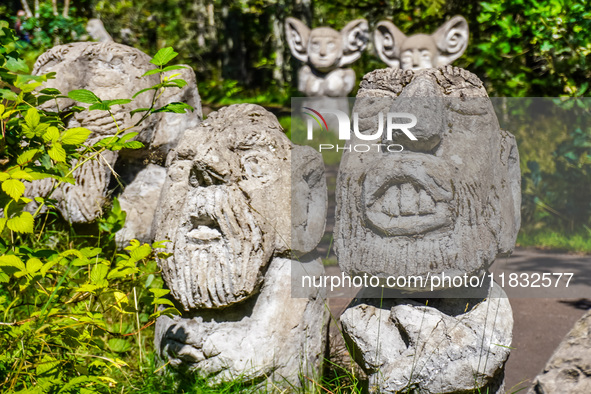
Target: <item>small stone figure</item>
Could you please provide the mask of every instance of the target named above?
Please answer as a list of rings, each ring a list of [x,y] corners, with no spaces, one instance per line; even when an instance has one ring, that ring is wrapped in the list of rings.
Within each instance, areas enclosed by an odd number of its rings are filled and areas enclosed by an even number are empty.
[[[462,55],[467,47],[469,34],[468,24],[463,16],[455,16],[443,25],[434,33],[430,35],[424,34],[418,34],[408,37],[404,34],[390,21],[380,21],[374,33],[374,43],[379,56],[389,67],[407,70],[415,70],[440,67],[450,64]]]
[[[369,40],[369,30],[367,21],[363,19],[357,19],[347,24],[340,32],[328,27],[321,27],[310,30],[304,23],[295,18],[288,17],[285,23],[286,35],[289,46],[294,57],[304,63],[298,74],[298,89],[309,97],[346,97],[351,91],[355,83],[355,73],[351,68],[343,68],[359,59]]]
[[[294,269],[319,275],[324,272],[320,259],[306,259],[305,255],[314,249],[323,235],[327,201],[324,168],[320,154],[309,147],[295,146],[285,135],[275,116],[258,105],[242,104],[224,108],[211,114],[197,129],[187,131],[167,159],[167,175],[154,223],[156,239],[167,239],[166,250],[171,256],[159,262],[164,279],[183,316],[159,318],[156,325],[156,346],[162,357],[168,360],[172,366],[204,376],[212,376],[211,383],[236,379],[302,386],[302,376],[318,372],[323,355],[327,316],[323,297],[317,289],[301,298],[293,298],[290,289]],[[304,257],[298,260],[292,259],[292,250]]]

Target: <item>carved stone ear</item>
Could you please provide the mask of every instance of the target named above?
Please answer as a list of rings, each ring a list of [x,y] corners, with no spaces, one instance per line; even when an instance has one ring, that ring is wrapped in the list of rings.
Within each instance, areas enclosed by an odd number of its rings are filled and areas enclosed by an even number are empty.
[[[507,132],[503,132],[501,140],[501,168],[505,171],[503,177],[505,181],[501,185],[501,190],[500,194],[503,200],[501,204],[501,230],[499,234],[499,242],[498,251],[499,255],[509,255],[513,250],[521,222],[521,176],[519,162],[519,155],[515,137]]]
[[[437,61],[437,66],[443,66],[451,63],[463,54],[468,44],[469,32],[468,24],[465,18],[459,15],[452,18],[438,29],[432,36],[440,52]]]
[[[291,154],[291,166],[292,170],[291,177],[291,250],[297,257],[314,250],[322,238],[325,229],[327,209],[327,190],[324,165],[321,154],[311,147],[294,145]]]
[[[341,34],[343,42],[343,56],[340,63],[341,67],[352,63],[358,59],[367,46],[369,39],[369,26],[367,20],[363,19],[357,19],[349,23],[341,30]]]
[[[390,21],[380,21],[377,25],[374,35],[374,43],[378,54],[381,60],[385,62],[389,67],[396,68],[400,68],[400,50],[402,43],[406,40],[406,36]]]
[[[310,29],[301,21],[295,18],[287,17],[285,23],[286,38],[293,56],[297,59],[303,62],[307,62],[308,58],[307,52],[308,42],[310,34]]]

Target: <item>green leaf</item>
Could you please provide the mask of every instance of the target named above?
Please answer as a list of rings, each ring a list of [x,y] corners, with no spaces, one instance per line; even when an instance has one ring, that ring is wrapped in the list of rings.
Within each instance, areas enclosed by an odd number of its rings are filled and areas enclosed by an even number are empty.
[[[60,132],[59,131],[56,127],[52,126],[47,129],[47,130],[43,135],[43,139],[46,141],[57,142],[60,136]]]
[[[143,89],[135,93],[135,94],[131,97],[135,99],[136,97],[142,93],[152,90],[156,90],[160,87],[159,85],[155,85],[155,86],[148,88]]]
[[[69,145],[77,145],[81,144],[86,141],[91,133],[91,131],[85,128],[81,127],[75,127],[77,128],[72,128],[65,131],[63,135],[61,136],[61,140],[62,144]]]
[[[123,146],[128,149],[140,149],[144,147],[144,145],[142,142],[138,141],[131,141],[124,143]]]
[[[146,244],[143,244],[143,245],[131,251],[130,255],[131,259],[133,259],[136,261],[142,260],[150,255],[152,249],[151,249],[150,245]]]
[[[187,85],[187,82],[185,80],[181,79],[173,79],[168,81],[166,86],[170,86],[167,84],[173,84],[178,87],[181,88],[182,88]]]
[[[10,177],[9,173],[5,172],[1,172],[0,175],[0,182],[2,182],[10,178]]]
[[[53,145],[49,150],[48,153],[49,155],[54,161],[59,162],[65,162],[66,158],[66,153],[64,149],[61,144],[56,142]]]
[[[24,118],[27,126],[28,126],[33,130],[36,128],[39,123],[40,119],[39,113],[38,113],[37,109],[33,108],[30,108],[27,112]]]
[[[161,298],[166,295],[170,293],[170,290],[166,289],[160,289],[153,288],[149,289],[149,291],[154,294],[154,298],[157,299]]]
[[[169,71],[181,69],[188,69],[189,67],[181,65],[171,65],[173,66],[168,66],[163,69],[162,71],[166,72]]]
[[[111,107],[107,104],[103,102],[97,102],[99,103],[92,104],[89,108],[89,110],[99,110],[108,111],[110,108]]]
[[[8,194],[13,200],[18,200],[23,194],[25,190],[25,185],[20,181],[16,179],[8,179],[2,183],[2,190]]]
[[[143,77],[156,74],[163,72],[163,70],[157,69],[152,69],[154,70],[150,70],[144,73],[142,76]]]
[[[18,170],[11,171],[10,176],[14,179],[20,179],[28,181],[32,181],[34,179],[33,178],[30,174],[23,170],[17,169]]]
[[[155,278],[154,274],[149,274],[146,280],[145,284],[145,288],[149,288],[149,287],[152,283]]]
[[[120,143],[123,143],[128,141],[133,138],[139,134],[138,132],[131,132],[122,136],[119,140]]]
[[[105,100],[102,102],[110,106],[115,105],[123,105],[131,102],[133,100],[129,99],[116,99],[112,100]]]
[[[36,370],[35,370],[37,375],[41,375],[45,373],[52,372],[59,372],[58,368],[57,368],[59,365],[59,361],[52,357],[46,354],[42,358],[41,362],[36,365]]]
[[[22,166],[23,165],[28,163],[29,162],[33,161],[37,153],[39,153],[39,149],[29,149],[24,152],[20,155],[19,155],[17,159],[17,163]]]
[[[158,109],[153,111],[154,113],[161,112],[184,113],[186,112],[184,111],[193,111],[194,109],[193,107],[185,103],[175,102],[166,105]]]
[[[148,110],[151,108],[137,108],[139,109],[135,109],[131,111],[130,112],[131,116],[132,116],[136,113],[149,111]]]
[[[52,95],[60,95],[61,93],[58,89],[52,88],[46,88],[40,91],[41,94]]]
[[[14,255],[3,255],[1,256],[0,257],[0,266],[5,266],[14,267],[20,270],[20,271],[24,271],[26,270],[26,266],[25,265],[20,258]]]
[[[126,340],[122,338],[110,338],[107,343],[109,347],[113,352],[120,353],[125,352],[131,349],[132,345]]]
[[[31,258],[27,261],[26,266],[26,270],[27,270],[29,274],[33,274],[38,271],[43,267],[43,263],[37,258]]]
[[[29,69],[24,59],[20,59],[9,57],[5,65],[6,68],[10,71],[16,73],[22,72],[25,73],[29,71]]]
[[[3,99],[11,101],[17,101],[18,99],[18,95],[9,89],[3,89],[0,89],[0,97]]]
[[[172,47],[167,47],[159,50],[156,54],[150,61],[153,65],[154,64],[158,66],[162,66],[168,63],[169,62],[178,55],[178,53],[174,51]]]
[[[71,91],[68,93],[68,97],[76,101],[89,104],[93,104],[101,101],[94,93],[88,90],[84,89],[78,89],[80,90],[75,90]]]
[[[15,232],[22,233],[33,233],[34,229],[34,219],[30,212],[23,211],[17,215],[7,220],[7,225],[9,229]]]
[[[106,277],[110,268],[106,265],[102,264],[98,264],[93,267],[91,271],[90,276],[91,283],[95,284]]]

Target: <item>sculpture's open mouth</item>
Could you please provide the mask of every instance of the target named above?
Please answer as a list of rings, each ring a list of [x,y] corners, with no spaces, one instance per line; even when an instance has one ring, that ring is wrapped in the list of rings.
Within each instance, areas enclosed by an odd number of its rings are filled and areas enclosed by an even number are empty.
[[[212,216],[205,214],[206,215],[191,216],[192,229],[186,234],[187,241],[194,244],[203,244],[222,239],[222,233],[218,221]]]
[[[417,176],[405,176],[401,177],[391,177],[385,180],[381,185],[376,187],[374,182],[364,181],[364,209],[365,219],[372,228],[389,236],[398,236],[422,234],[453,224],[450,209],[451,194],[437,185],[430,178]]]

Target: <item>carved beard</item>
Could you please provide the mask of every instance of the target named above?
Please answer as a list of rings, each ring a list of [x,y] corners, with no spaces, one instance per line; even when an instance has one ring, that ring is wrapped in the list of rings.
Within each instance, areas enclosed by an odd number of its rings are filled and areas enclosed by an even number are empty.
[[[225,186],[211,186],[206,188],[196,188],[189,197],[185,205],[186,217],[177,230],[171,257],[163,268],[163,275],[171,290],[171,294],[181,303],[185,310],[200,308],[220,308],[246,299],[260,287],[263,272],[270,260],[273,251],[268,242],[269,236],[274,237],[271,231],[265,231],[257,221],[255,213],[237,188]]]
[[[443,272],[450,275],[478,274],[483,267],[488,267],[495,259],[497,252],[497,241],[494,234],[498,232],[499,218],[493,213],[500,210],[498,195],[483,201],[480,196],[484,189],[490,185],[467,183],[456,183],[453,200],[446,202],[437,202],[435,206],[429,204],[431,210],[439,209],[440,204],[447,205],[449,221],[447,225],[426,227],[421,220],[416,220],[418,233],[412,234],[388,236],[377,232],[368,226],[363,216],[363,203],[344,193],[341,198],[340,222],[336,230],[335,241],[340,263],[347,273],[353,275],[365,273],[382,277],[390,275],[434,275]],[[420,211],[422,202],[427,199],[420,190],[412,195],[406,194],[405,206],[415,204]],[[407,211],[408,216],[397,215],[392,221],[432,216],[437,221],[436,215],[426,213],[413,216]],[[350,177],[344,181],[350,185],[362,183]],[[389,201],[388,209],[392,210],[396,202]],[[491,194],[496,194],[496,187],[492,186]],[[407,184],[401,184],[399,189],[404,189]]]

